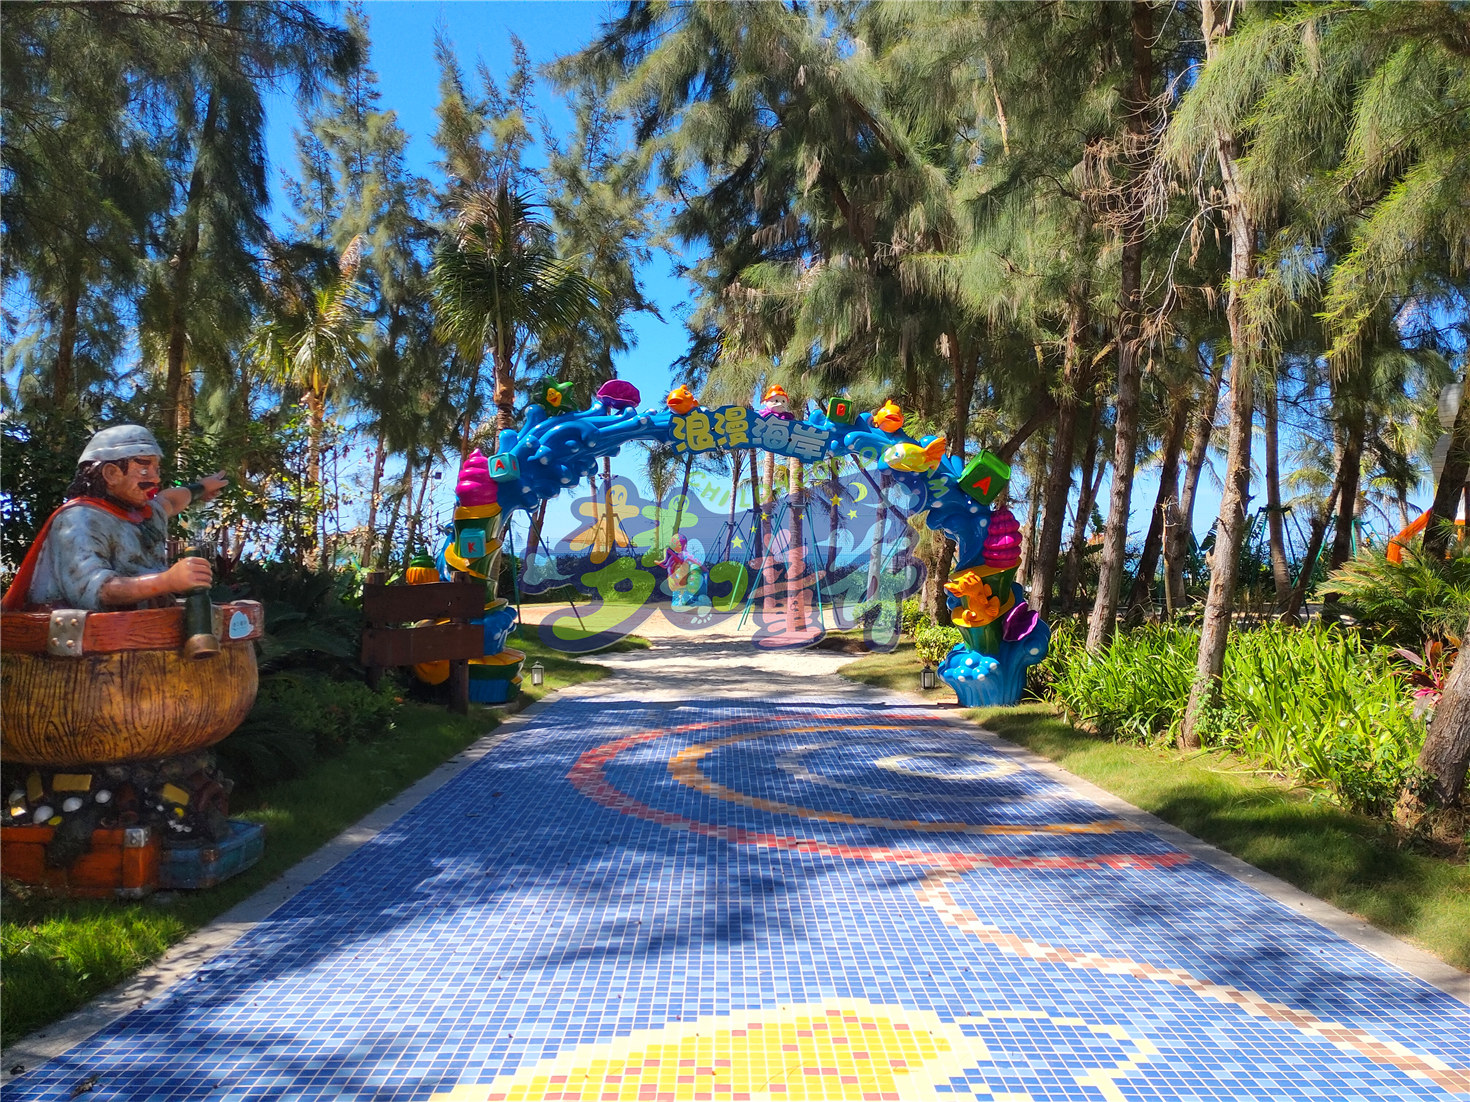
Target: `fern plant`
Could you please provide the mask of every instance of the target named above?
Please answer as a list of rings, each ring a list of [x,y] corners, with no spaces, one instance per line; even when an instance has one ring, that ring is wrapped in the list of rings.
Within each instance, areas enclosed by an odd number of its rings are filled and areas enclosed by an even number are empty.
[[[1418,649],[1434,639],[1446,639],[1462,629],[1470,615],[1470,542],[1461,541],[1446,560],[1439,561],[1407,548],[1400,563],[1390,562],[1382,550],[1370,549],[1362,552],[1329,576],[1324,590],[1338,594],[1366,630],[1389,642]]]

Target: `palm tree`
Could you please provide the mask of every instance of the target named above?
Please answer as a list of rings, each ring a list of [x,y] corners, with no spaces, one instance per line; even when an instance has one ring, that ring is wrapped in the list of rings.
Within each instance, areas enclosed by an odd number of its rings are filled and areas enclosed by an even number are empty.
[[[586,313],[597,308],[603,293],[574,263],[557,256],[549,226],[539,215],[529,193],[512,189],[504,178],[488,190],[469,191],[462,197],[455,230],[442,239],[431,273],[441,334],[459,348],[461,360],[470,367],[461,440],[461,460],[470,450],[481,368],[487,350],[493,367],[497,431],[514,428],[515,384],[518,363],[528,340],[551,337],[575,326]]]
[[[308,412],[307,488],[319,497],[321,489],[321,452],[326,409],[332,393],[350,379],[360,376],[372,362],[372,353],[365,339],[361,285],[356,281],[361,261],[361,241],[355,237],[340,259],[335,274],[319,287],[306,286],[288,266],[285,250],[273,249],[273,265],[277,275],[271,315],[258,326],[250,344],[255,359],[277,382],[301,389]]]

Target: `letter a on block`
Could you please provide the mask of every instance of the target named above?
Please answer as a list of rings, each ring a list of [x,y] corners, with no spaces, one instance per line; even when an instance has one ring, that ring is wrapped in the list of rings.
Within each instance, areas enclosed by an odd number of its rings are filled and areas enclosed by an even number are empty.
[[[499,453],[492,456],[488,461],[489,476],[496,481],[510,481],[517,480],[520,476],[518,461],[514,455],[506,453]]]
[[[982,504],[989,505],[1007,488],[1011,472],[1010,467],[996,456],[982,450],[965,466],[959,481],[960,488],[968,495]]]

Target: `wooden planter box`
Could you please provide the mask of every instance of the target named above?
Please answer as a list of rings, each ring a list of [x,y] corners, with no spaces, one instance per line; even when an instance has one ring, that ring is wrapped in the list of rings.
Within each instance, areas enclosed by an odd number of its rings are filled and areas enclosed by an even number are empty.
[[[159,836],[147,826],[93,831],[91,848],[67,869],[52,869],[45,866],[45,848],[54,835],[54,828],[47,826],[10,826],[0,828],[0,875],[18,882],[39,887],[55,895],[76,898],[106,898],[137,899],[153,892],[159,885],[161,846]]]

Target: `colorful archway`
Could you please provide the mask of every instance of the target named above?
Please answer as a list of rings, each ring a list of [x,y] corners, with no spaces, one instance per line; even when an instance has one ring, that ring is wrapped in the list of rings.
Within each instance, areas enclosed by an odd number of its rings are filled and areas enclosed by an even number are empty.
[[[875,411],[858,414],[847,398],[831,398],[824,409],[801,419],[791,412],[784,391],[774,387],[762,408],[734,404],[706,410],[686,387],[675,388],[662,408],[637,409],[641,395],[628,383],[617,381],[602,388],[589,409],[572,410],[567,384],[542,383],[518,430],[503,430],[494,455],[473,454],[459,474],[453,532],[439,555],[442,570],[464,570],[486,579],[490,598],[486,621],[487,665],[520,653],[503,649],[515,616],[493,593],[505,521],[516,510],[530,511],[596,472],[597,462],[633,440],[671,444],[677,453],[759,449],[809,462],[849,455],[889,473],[916,496],[915,511],[927,510],[927,525],[955,540],[955,570],[945,589],[963,640],[948,653],[937,672],[966,706],[1010,705],[1020,700],[1026,669],[1046,657],[1051,630],[1030,608],[1015,577],[1020,555],[1019,526],[1008,508],[996,503],[1009,485],[1010,467],[984,450],[964,464],[946,453],[943,436],[916,439],[903,432],[904,413],[891,401]],[[505,679],[482,669],[481,680]]]

